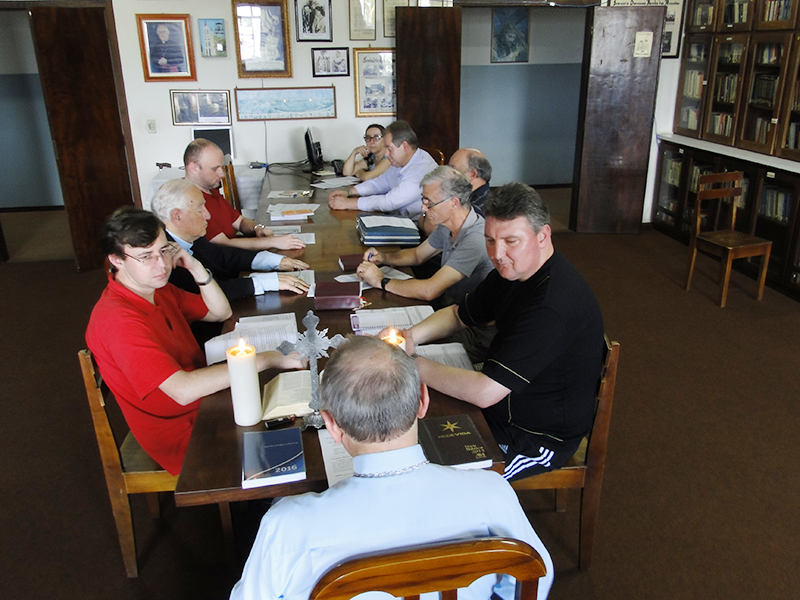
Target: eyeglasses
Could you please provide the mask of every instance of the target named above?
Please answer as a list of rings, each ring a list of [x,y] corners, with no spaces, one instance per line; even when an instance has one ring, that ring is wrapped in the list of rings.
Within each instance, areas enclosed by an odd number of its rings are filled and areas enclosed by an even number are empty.
[[[366,135],[363,138],[365,142],[375,141],[376,142],[382,139],[383,135],[382,134],[378,134],[374,136],[370,136]]]
[[[450,197],[440,200],[436,202],[432,202],[430,199],[423,196],[422,201],[423,207],[429,209],[439,205],[440,204],[449,200],[450,200]]]
[[[122,253],[129,258],[133,259],[146,266],[151,266],[155,264],[159,256],[166,262],[171,258],[179,251],[179,247],[177,244],[170,242],[156,253],[150,253],[144,256],[136,257],[126,253]]]

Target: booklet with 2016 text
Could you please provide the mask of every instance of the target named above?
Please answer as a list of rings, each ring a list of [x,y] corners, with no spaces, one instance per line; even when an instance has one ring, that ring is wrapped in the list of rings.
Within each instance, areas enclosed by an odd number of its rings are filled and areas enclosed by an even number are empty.
[[[302,443],[301,430],[296,427],[286,429],[270,430],[258,432],[245,432],[243,436],[242,481],[242,488],[246,489],[289,482],[298,481],[306,479],[306,474]]]

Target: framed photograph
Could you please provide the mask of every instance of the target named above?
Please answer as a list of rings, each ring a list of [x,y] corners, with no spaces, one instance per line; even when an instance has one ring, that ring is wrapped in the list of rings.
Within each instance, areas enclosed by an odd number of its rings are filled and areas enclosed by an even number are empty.
[[[277,88],[236,89],[237,118],[241,121],[336,118],[335,87]]]
[[[225,31],[224,19],[198,19],[198,26],[202,57],[206,58],[223,57],[227,57],[227,47]]]
[[[350,40],[376,40],[376,9],[375,2],[365,2],[361,0],[349,0],[349,18]]]
[[[349,48],[345,47],[339,48],[312,48],[312,71],[314,77],[349,76],[350,72],[349,59]]]
[[[609,0],[608,7],[643,6],[666,6],[665,20],[663,28],[663,34],[661,46],[661,58],[678,58],[680,49],[681,35],[680,36],[684,9],[684,5],[683,0]]]
[[[196,81],[196,74],[190,30],[190,16],[186,14],[136,14],[145,82],[166,80],[175,81]]]
[[[353,48],[354,59],[356,112],[356,117],[387,116],[396,115],[395,49],[390,48]]]
[[[409,0],[383,0],[383,13],[384,37],[396,37],[396,14],[395,10],[397,6],[404,7],[409,7]]]
[[[295,12],[297,32],[297,41],[332,41],[332,15],[331,0],[295,0]]]
[[[491,63],[527,63],[529,59],[529,10],[526,6],[522,8],[496,8],[492,9]]]
[[[288,0],[232,0],[233,7],[238,73],[241,78],[292,77],[291,52],[288,33],[289,23],[287,4]]]
[[[170,95],[174,125],[231,125],[229,92],[225,90],[170,90]]]

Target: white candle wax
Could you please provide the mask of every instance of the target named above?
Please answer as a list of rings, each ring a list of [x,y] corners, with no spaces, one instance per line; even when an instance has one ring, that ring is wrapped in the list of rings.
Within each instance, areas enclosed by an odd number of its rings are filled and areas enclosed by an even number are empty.
[[[260,421],[262,416],[260,390],[257,368],[255,348],[240,341],[240,345],[227,349],[226,355],[231,385],[231,391],[234,413],[234,419],[237,425],[244,426],[251,426],[256,424]]]
[[[396,346],[405,351],[406,345],[404,337],[398,334],[396,330],[392,329],[387,336],[381,338],[383,341],[392,345]]]

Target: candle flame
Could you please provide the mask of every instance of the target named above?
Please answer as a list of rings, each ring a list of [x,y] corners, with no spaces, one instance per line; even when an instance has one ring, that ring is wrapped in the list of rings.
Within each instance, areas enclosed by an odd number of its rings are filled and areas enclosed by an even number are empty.
[[[237,349],[240,354],[241,354],[245,353],[246,349],[246,345],[244,339],[240,337],[239,339],[239,343]]]

